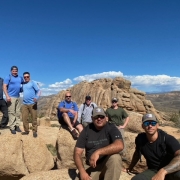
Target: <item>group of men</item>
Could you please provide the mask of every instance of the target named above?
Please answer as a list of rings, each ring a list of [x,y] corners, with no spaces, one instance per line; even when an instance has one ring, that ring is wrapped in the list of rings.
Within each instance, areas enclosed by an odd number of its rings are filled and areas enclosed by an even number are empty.
[[[36,82],[32,81],[30,78],[30,73],[28,72],[24,72],[22,77],[18,75],[18,67],[16,66],[12,66],[10,71],[12,72],[4,79],[0,78],[0,110],[2,111],[3,115],[0,127],[2,129],[6,128],[8,123],[9,123],[9,127],[12,134],[16,134],[16,132],[21,132],[22,135],[28,135],[29,133],[29,114],[31,115],[32,121],[32,125],[33,137],[37,137],[37,100],[39,99],[40,95],[40,90]],[[23,122],[24,132],[21,131],[20,127],[20,123],[21,111],[22,113],[22,118]],[[23,104],[21,108],[21,102],[20,95],[21,91],[23,94]],[[4,100],[3,94],[3,90],[6,97],[6,100]]]
[[[79,110],[77,104],[71,100],[71,93],[67,92],[65,95],[65,100],[60,103],[58,108],[59,112],[59,122],[62,124],[66,124],[72,134],[77,140],[74,150],[74,160],[78,170],[79,170],[79,176],[75,179],[88,180],[107,180],[111,179],[116,180],[120,180],[121,171],[129,173],[133,173],[133,168],[141,158],[142,154],[145,158],[147,163],[148,169],[143,172],[136,175],[131,180],[180,180],[180,145],[176,138],[166,133],[158,128],[158,121],[154,114],[150,113],[143,115],[142,120],[142,127],[145,132],[138,134],[135,140],[135,150],[130,164],[128,168],[122,170],[122,164],[123,154],[126,153],[124,139],[124,129],[128,123],[129,118],[125,110],[119,107],[117,98],[113,98],[112,101],[111,107],[104,111],[103,108],[97,106],[95,103],[91,102],[91,98],[89,95],[85,97],[85,102],[81,104]],[[86,162],[84,162],[82,157],[85,149]]]

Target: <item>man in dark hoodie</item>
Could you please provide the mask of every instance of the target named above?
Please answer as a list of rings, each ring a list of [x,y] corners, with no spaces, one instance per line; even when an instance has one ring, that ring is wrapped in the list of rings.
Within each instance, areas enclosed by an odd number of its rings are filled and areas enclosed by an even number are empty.
[[[5,128],[8,123],[8,110],[6,102],[3,97],[3,80],[0,76],[0,110],[3,114],[2,119],[0,124],[0,128],[2,129]]]

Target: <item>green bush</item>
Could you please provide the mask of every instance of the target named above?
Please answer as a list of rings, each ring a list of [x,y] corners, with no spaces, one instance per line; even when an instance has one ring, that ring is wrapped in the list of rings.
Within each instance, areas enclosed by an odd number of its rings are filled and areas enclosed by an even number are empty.
[[[174,122],[175,126],[179,128],[180,128],[180,111],[177,113],[172,113],[170,117],[170,121]]]

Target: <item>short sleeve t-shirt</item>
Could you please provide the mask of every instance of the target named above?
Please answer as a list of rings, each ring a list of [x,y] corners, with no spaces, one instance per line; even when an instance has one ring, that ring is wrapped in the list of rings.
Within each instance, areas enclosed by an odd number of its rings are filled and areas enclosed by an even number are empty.
[[[86,154],[86,158],[88,162],[91,156],[96,150],[107,146],[112,143],[117,139],[122,140],[122,138],[121,134],[117,128],[114,124],[106,123],[106,125],[100,131],[96,129],[93,123],[91,123],[85,128],[84,128],[79,137],[76,143],[76,147],[84,149],[85,147]],[[99,160],[102,158],[104,157],[100,157]]]
[[[141,153],[145,158],[149,169],[158,170],[167,165],[171,161],[174,156],[175,152],[178,150],[180,150],[180,145],[178,141],[172,136],[168,134],[165,134],[165,144],[166,152],[167,152],[164,157],[163,154],[162,144],[164,140],[161,140],[160,130],[159,132],[158,130],[158,136],[157,140],[152,143],[149,142],[147,138],[145,133],[142,133],[137,136],[135,141],[136,145],[136,149],[139,153],[139,149],[141,149]],[[139,141],[141,141],[142,142],[141,147],[138,147]]]
[[[69,102],[65,101],[61,101],[58,107],[58,109],[61,108],[71,109],[78,112],[78,107],[76,103],[71,101]],[[74,118],[74,115],[70,112],[68,112],[68,116],[71,118]],[[58,114],[59,119],[60,118],[62,117],[62,113],[60,111]]]
[[[19,94],[21,90],[21,86],[23,82],[23,78],[22,77],[17,75],[18,76],[14,76],[11,75],[7,76],[4,80],[4,84],[8,85],[8,87],[7,91],[10,97],[13,97],[18,98],[19,96]]]
[[[114,109],[111,107],[106,110],[106,114],[108,117],[109,121],[110,121],[116,124],[116,126],[123,125],[123,120],[128,117],[128,115],[125,110],[119,107],[117,108],[119,109]]]

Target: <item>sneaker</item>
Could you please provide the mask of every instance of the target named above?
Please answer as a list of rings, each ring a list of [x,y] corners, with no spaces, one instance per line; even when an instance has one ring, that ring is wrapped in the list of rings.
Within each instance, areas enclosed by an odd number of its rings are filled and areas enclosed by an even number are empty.
[[[10,128],[10,130],[12,134],[16,134],[16,130],[11,130]]]
[[[22,132],[19,127],[20,126],[15,126],[15,130],[18,132]]]
[[[75,139],[79,137],[79,133],[78,132],[75,128],[71,130],[71,133],[72,135]]]
[[[23,135],[28,135],[30,133],[28,131],[26,132],[27,131],[20,133]]]
[[[37,136],[37,132],[33,132],[33,137],[36,138]]]

